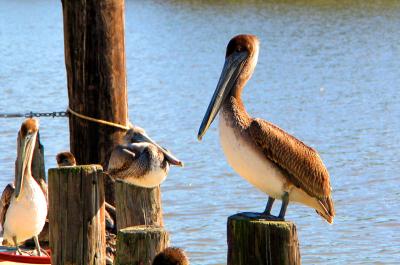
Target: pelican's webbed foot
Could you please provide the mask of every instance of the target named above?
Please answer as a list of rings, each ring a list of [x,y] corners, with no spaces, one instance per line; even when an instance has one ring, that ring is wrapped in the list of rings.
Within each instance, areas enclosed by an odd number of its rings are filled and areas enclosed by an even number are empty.
[[[262,212],[261,217],[264,219],[270,221],[285,221],[285,219],[278,216],[275,216],[271,214],[267,215],[263,213]]]

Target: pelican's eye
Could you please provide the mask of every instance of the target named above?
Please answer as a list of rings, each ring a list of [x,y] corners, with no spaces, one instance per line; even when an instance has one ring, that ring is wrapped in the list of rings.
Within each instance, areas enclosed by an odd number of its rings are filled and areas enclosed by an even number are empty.
[[[242,47],[240,46],[239,45],[236,49],[237,52],[241,52],[242,51]]]
[[[131,139],[132,143],[137,143],[142,142],[142,136],[140,134],[136,133],[134,133]]]

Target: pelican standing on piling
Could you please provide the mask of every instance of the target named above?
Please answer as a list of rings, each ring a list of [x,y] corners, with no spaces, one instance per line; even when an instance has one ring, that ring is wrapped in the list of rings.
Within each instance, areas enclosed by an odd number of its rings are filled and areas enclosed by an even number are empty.
[[[266,208],[262,215],[272,219],[284,220],[287,206],[290,201],[301,203],[313,208],[331,224],[335,215],[334,206],[331,196],[331,188],[328,172],[317,152],[313,149],[275,125],[262,119],[251,117],[247,112],[241,98],[242,90],[254,71],[258,59],[259,49],[259,39],[253,35],[239,35],[231,39],[227,47],[225,63],[218,84],[198,132],[198,138],[200,141],[220,110],[219,133],[222,147],[228,162],[236,172],[260,190],[268,194],[269,198]],[[272,216],[270,212],[275,199],[282,199],[281,209],[278,217]]]
[[[15,185],[15,189],[9,197],[9,203],[3,203],[6,207],[2,207],[0,215],[4,233],[3,238],[9,242],[13,242],[17,248],[18,254],[22,254],[18,246],[19,243],[24,241],[33,237],[35,242],[37,252],[40,257],[41,251],[39,243],[38,236],[42,229],[45,223],[47,212],[47,205],[45,196],[42,190],[31,174],[31,166],[34,148],[36,143],[36,139],[39,128],[39,122],[35,119],[31,118],[24,121],[19,132],[18,138]]]
[[[123,144],[116,146],[113,150],[109,161],[108,172],[114,179],[121,179],[125,181],[141,187],[150,188],[160,185],[165,179],[168,173],[170,164],[172,165],[183,166],[183,163],[179,160],[167,150],[160,146],[148,136],[142,128],[134,126],[125,134]]]

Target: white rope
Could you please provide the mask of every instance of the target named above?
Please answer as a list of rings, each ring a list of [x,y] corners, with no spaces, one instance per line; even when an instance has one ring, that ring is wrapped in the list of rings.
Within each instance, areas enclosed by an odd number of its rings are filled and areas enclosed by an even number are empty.
[[[72,114],[82,119],[83,119],[97,123],[109,126],[114,127],[125,130],[129,130],[130,128],[127,126],[103,120],[90,117],[86,116],[87,115],[80,114],[74,111],[69,107],[68,106],[67,112]]]

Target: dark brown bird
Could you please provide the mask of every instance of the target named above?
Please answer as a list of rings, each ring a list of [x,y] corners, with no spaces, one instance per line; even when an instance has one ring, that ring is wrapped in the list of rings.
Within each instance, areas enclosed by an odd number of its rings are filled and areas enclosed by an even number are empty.
[[[108,173],[115,179],[120,179],[138,186],[149,188],[157,186],[164,181],[168,173],[170,164],[179,166],[183,166],[183,163],[175,157],[168,151],[159,145],[148,136],[142,128],[133,126],[125,135],[123,144],[115,147],[111,155],[108,166]]]
[[[154,259],[152,264],[155,265],[188,265],[190,264],[189,260],[186,255],[186,254],[182,249],[174,247],[168,247],[163,251],[158,254]]]
[[[63,152],[61,152],[56,155],[56,159],[58,167],[73,166],[74,166],[76,165],[76,161],[74,156],[71,152],[67,151]]]
[[[313,208],[331,224],[335,215],[334,206],[331,196],[330,176],[327,170],[316,150],[310,147],[270,122],[257,118],[253,118],[247,113],[241,97],[244,86],[251,77],[257,63],[259,50],[259,39],[253,35],[239,35],[231,39],[227,47],[225,63],[217,86],[198,133],[198,140],[202,138],[220,110],[219,132],[221,144],[228,162],[236,172],[256,187],[270,196],[263,215],[270,218],[274,218],[270,213],[274,200],[282,199],[282,207],[277,219],[284,220],[285,213],[289,201],[299,202]]]

